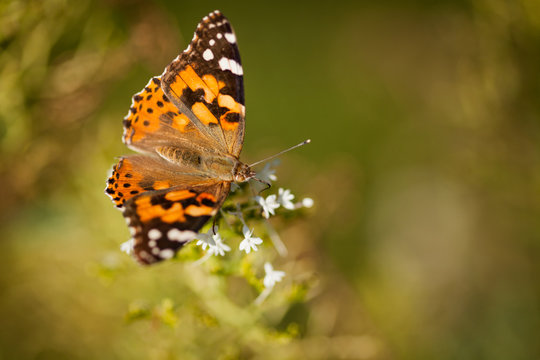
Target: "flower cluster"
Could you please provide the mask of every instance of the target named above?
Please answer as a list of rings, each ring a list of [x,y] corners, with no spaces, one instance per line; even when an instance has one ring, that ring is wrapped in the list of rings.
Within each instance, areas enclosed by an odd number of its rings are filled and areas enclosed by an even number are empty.
[[[255,201],[258,203],[262,210],[262,214],[267,220],[271,215],[275,215],[275,210],[281,206],[282,207],[288,210],[293,210],[302,207],[308,208],[313,206],[313,200],[310,198],[304,198],[301,202],[296,204],[291,201],[296,197],[288,189],[278,188],[278,194],[274,194],[270,195],[265,198],[258,196],[255,197]]]

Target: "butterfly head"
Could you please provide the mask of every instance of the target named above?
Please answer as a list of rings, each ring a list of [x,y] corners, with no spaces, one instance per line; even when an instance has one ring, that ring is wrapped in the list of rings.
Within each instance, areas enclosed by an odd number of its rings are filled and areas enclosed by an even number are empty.
[[[242,163],[239,160],[234,168],[233,173],[234,181],[237,182],[244,182],[254,177],[256,174],[251,168],[249,165]]]

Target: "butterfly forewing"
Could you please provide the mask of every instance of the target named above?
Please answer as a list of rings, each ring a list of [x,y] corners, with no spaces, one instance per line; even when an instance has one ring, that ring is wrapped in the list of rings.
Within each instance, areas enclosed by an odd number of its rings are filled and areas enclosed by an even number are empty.
[[[154,153],[157,147],[171,145],[179,147],[196,147],[218,152],[214,147],[214,142],[201,134],[189,119],[165,95],[162,90],[160,77],[153,77],[142,91],[133,96],[132,103],[128,114],[124,119],[123,123],[124,127],[123,142],[135,151]]]
[[[236,156],[240,153],[243,142],[245,124],[244,120],[245,116],[243,80],[243,70],[237,45],[236,36],[229,22],[221,13],[216,11],[204,18],[197,28],[193,40],[185,51],[166,68],[162,76],[162,88],[167,96],[197,127],[203,134],[214,139],[222,150]]]

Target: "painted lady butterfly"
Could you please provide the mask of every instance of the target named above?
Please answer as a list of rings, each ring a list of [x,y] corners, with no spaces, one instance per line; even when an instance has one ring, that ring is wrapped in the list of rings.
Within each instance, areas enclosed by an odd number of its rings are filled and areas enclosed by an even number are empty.
[[[199,229],[217,212],[227,196],[232,182],[244,182],[256,176],[252,169],[238,159],[243,144],[245,123],[243,72],[235,34],[228,20],[217,10],[202,19],[198,25],[194,36],[187,49],[168,65],[161,76],[152,78],[145,88],[133,97],[131,109],[123,122],[124,127],[123,142],[130,148],[143,154],[122,157],[114,167],[105,191],[123,213],[134,239],[133,253],[136,259],[143,264],[150,264],[170,258],[185,244],[195,238]]]

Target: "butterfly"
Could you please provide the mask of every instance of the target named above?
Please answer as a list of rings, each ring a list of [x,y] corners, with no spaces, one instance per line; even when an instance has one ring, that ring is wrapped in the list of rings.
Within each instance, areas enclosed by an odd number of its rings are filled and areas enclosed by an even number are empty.
[[[243,182],[255,177],[255,173],[250,167],[239,160],[244,138],[245,118],[243,72],[235,34],[227,18],[217,10],[202,19],[189,46],[167,66],[161,76],[152,78],[142,91],[133,96],[129,112],[123,121],[123,142],[131,149],[141,153],[120,158],[107,182],[106,193],[123,213],[133,238],[133,255],[141,264],[150,264],[171,258],[186,243],[195,239],[199,230],[219,209],[228,195],[232,182]]]

